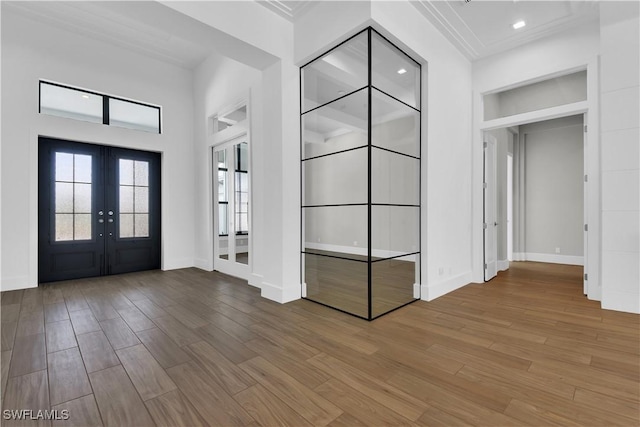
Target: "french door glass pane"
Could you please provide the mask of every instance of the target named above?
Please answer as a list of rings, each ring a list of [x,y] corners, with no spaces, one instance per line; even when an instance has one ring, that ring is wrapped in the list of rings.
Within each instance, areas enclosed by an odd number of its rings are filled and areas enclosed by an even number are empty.
[[[55,241],[88,240],[92,238],[92,227],[91,223],[92,203],[92,156],[60,152],[55,152],[55,161],[54,205],[55,213]]]
[[[120,217],[119,238],[145,237],[149,237],[149,163],[145,161],[123,159],[119,159],[119,211]]]

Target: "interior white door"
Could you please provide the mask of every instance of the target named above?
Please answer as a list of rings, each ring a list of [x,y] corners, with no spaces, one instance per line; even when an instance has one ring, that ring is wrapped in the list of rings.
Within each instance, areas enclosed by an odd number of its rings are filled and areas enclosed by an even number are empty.
[[[213,189],[214,211],[213,215],[214,245],[214,270],[247,280],[250,274],[249,259],[249,200],[248,175],[249,171],[248,156],[248,141],[245,135],[213,148]]]
[[[585,296],[589,294],[587,271],[588,272],[588,226],[589,201],[588,196],[588,179],[584,179],[583,190],[583,217],[584,221],[583,236],[583,292]],[[586,178],[586,172],[588,169],[588,139],[586,129],[584,125],[587,121],[587,115],[586,112],[583,116],[583,139],[584,155],[583,172]]]
[[[497,275],[497,254],[498,250],[497,243],[497,198],[496,194],[497,176],[497,169],[496,165],[497,161],[496,146],[497,142],[496,138],[489,134],[485,133],[484,140],[484,218],[484,278],[487,282]]]

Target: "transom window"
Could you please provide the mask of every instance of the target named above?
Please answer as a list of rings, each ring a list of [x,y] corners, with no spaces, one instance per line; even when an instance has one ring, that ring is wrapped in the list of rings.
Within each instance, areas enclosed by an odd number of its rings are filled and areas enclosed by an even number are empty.
[[[161,133],[161,108],[136,101],[122,99],[117,97],[40,80],[39,85],[40,94],[39,113],[44,114],[118,127],[154,133]]]

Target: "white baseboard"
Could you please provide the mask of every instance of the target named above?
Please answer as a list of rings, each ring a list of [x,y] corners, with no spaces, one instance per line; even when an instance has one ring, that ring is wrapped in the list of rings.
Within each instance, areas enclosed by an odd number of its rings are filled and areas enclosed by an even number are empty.
[[[524,253],[520,253],[514,252],[512,255],[513,261],[526,261],[526,254]]]
[[[640,295],[637,293],[607,291],[602,293],[601,307],[605,309],[618,311],[631,313],[640,314]]]
[[[205,271],[213,271],[213,263],[209,260],[198,258],[194,260],[194,267],[198,268]]]
[[[285,288],[276,286],[267,282],[262,282],[261,289],[261,296],[270,300],[284,304],[301,298],[301,287],[298,283],[298,285],[289,286]]]
[[[16,277],[3,278],[0,284],[0,291],[4,292],[7,291],[26,289],[30,288],[34,288],[38,286],[38,283],[32,284],[29,283],[29,276],[14,276]]]
[[[573,265],[584,265],[584,256],[574,256],[553,254],[529,253],[525,253],[526,261],[560,264]]]
[[[368,249],[360,247],[344,246],[320,243],[309,242],[305,242],[305,247],[311,249],[333,252],[337,252],[362,256],[368,256]],[[411,261],[415,261],[416,257],[415,255],[408,255],[400,258],[400,256],[407,252],[391,251],[375,249],[372,252],[372,256],[382,258],[399,257],[397,260]]]
[[[417,283],[414,283],[413,288],[413,297],[417,299],[420,299],[421,295],[421,285]]]
[[[191,258],[184,258],[180,259],[176,259],[164,262],[161,269],[165,271],[194,267],[194,260]]]
[[[467,285],[472,282],[472,273],[470,270],[469,272],[463,273],[440,282],[435,283],[431,285],[421,285],[421,299],[427,301],[431,301],[437,298]]]
[[[255,273],[251,273],[248,282],[248,284],[254,287],[259,288],[260,288],[264,278],[264,276]]]
[[[499,271],[505,271],[509,269],[509,260],[498,260],[497,265],[498,272]]]

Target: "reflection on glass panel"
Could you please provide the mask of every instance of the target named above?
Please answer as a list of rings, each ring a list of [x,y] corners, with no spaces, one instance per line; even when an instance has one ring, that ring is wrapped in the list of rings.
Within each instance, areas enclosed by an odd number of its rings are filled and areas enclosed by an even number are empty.
[[[74,213],[91,213],[91,184],[79,183],[74,184]]]
[[[134,237],[134,214],[120,214],[119,217],[120,218],[119,223],[119,238],[127,238]]]
[[[137,186],[149,186],[149,162],[145,161],[134,161],[134,184]]]
[[[220,203],[218,208],[219,214],[218,216],[219,220],[219,235],[229,235],[228,218],[228,204],[224,203]]]
[[[128,186],[119,186],[119,213],[134,213],[134,187]]]
[[[44,114],[68,118],[96,123],[102,123],[103,107],[103,96],[95,94],[65,87],[61,87],[44,82],[40,82],[40,112]]]
[[[235,247],[236,253],[236,262],[243,264],[248,265],[249,258],[248,247],[248,239],[249,239],[248,235],[237,235],[236,238],[236,243]]]
[[[309,64],[302,69],[303,98],[303,112],[314,108],[367,85],[368,74],[367,69],[368,64],[367,33],[362,33],[329,52],[325,55]]]
[[[218,200],[221,201],[228,201],[227,194],[227,185],[226,181],[227,171],[219,170],[218,173]]]
[[[378,316],[414,300],[413,291],[413,286],[416,281],[416,255],[401,258],[379,261],[372,263],[371,277],[372,283],[372,317]]]
[[[372,150],[372,170],[376,172],[372,174],[372,203],[391,204],[419,205],[419,176],[420,160],[383,150],[374,147]]]
[[[222,150],[217,152],[217,156],[218,168],[222,168],[225,169],[227,168],[226,155],[226,150]]]
[[[134,161],[125,159],[119,159],[119,185],[134,185]]]
[[[381,206],[373,205],[372,210],[372,255],[377,258],[386,258],[403,254],[419,252],[419,207]]]
[[[109,125],[148,132],[160,133],[160,108],[112,98],[109,98]]]
[[[304,254],[304,267],[307,298],[362,317],[368,317],[368,263],[309,254]]]
[[[73,214],[55,214],[55,241],[68,241],[73,240]]]
[[[235,223],[236,233],[248,233],[249,229],[248,222],[248,174],[244,172],[236,172],[235,192],[236,194],[235,203],[236,225]]]
[[[347,97],[337,100],[318,109],[303,115],[303,155],[304,159],[362,146],[368,145],[367,137],[368,99],[367,89],[363,89]]]
[[[91,214],[75,214],[74,217],[74,240],[91,240]]]
[[[420,156],[419,144],[420,140],[420,113],[374,89],[372,91],[372,130],[371,141],[372,145],[391,150],[416,157]]]
[[[135,191],[134,208],[135,213],[149,213],[149,187],[134,187]]]
[[[73,184],[64,182],[55,182],[55,213],[73,213]]]
[[[149,237],[149,214],[135,214],[134,217],[134,237]]]
[[[484,114],[485,121],[533,111],[587,100],[587,70],[575,73],[545,80],[496,93],[488,94],[483,96]]]
[[[237,153],[238,159],[236,159],[236,163],[240,166],[238,170],[246,172],[248,171],[249,154],[248,153],[248,143],[244,142],[236,145],[237,149]]]
[[[327,254],[353,259],[366,260],[368,239],[367,226],[367,206],[338,206],[336,207],[316,207],[303,209],[305,229],[305,238],[304,251],[309,252]]]
[[[92,183],[92,157],[89,155],[82,155],[74,154],[74,182]]]
[[[372,85],[377,88],[394,97],[415,108],[420,109],[419,100],[420,102],[420,67],[406,55],[374,32],[372,35]]]
[[[67,153],[56,152],[55,161],[55,181],[62,181],[73,182],[73,154]]]
[[[313,205],[367,203],[368,184],[367,180],[368,150],[366,146],[357,149],[318,158],[307,160],[302,163],[304,180],[304,197],[303,206]]]

